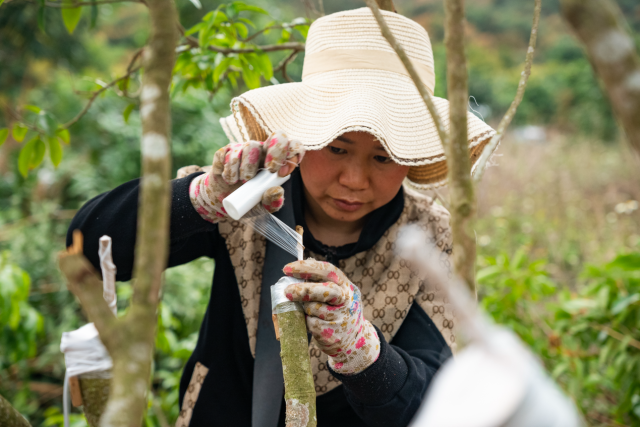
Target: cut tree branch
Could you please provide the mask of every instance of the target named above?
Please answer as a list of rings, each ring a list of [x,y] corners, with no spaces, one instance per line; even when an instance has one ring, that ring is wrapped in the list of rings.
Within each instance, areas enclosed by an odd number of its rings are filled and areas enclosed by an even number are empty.
[[[31,427],[30,423],[25,419],[23,415],[18,412],[9,402],[0,395],[0,426],[13,427]]]
[[[382,3],[387,3],[381,0],[365,0],[367,6],[371,9],[384,37],[395,51],[405,67],[422,98],[435,123],[442,144],[445,145],[447,140],[447,133],[443,125],[434,103],[429,92],[416,71],[411,61],[400,43],[398,43],[386,22],[381,12],[377,2]]]
[[[637,52],[633,37],[628,31],[628,27],[618,6],[612,0],[561,0],[562,14],[585,46],[592,65],[596,73],[603,81],[606,93],[632,147],[640,154],[640,58]]]
[[[497,127],[496,133],[487,145],[483,150],[481,155],[477,162],[473,177],[476,183],[481,180],[488,161],[498,144],[507,128],[515,115],[517,109],[522,100],[530,74],[535,50],[541,9],[541,0],[535,0],[533,20],[529,43],[525,59],[524,69],[522,72],[515,97],[510,106]]]

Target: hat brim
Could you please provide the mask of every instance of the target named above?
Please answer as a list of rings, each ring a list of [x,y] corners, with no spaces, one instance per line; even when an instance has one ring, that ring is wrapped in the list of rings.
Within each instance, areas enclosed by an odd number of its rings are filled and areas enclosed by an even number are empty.
[[[284,130],[291,137],[297,139],[309,150],[317,150],[323,148],[344,133],[355,131],[365,131],[375,136],[396,163],[411,166],[407,177],[412,184],[420,188],[429,188],[445,184],[447,173],[446,157],[433,120],[416,88],[408,77],[388,71],[359,69],[332,71],[306,77],[303,82],[275,85],[248,91],[232,101],[233,117],[221,120],[224,129],[231,140],[252,140],[251,129],[260,129],[267,135],[277,130]],[[475,163],[495,131],[472,113],[468,113],[468,134],[471,162]],[[449,128],[449,103],[445,98],[432,97],[447,132]]]

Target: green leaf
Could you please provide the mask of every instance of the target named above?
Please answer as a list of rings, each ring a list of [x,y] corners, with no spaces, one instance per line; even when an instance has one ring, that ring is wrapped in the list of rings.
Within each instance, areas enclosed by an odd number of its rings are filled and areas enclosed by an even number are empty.
[[[47,138],[49,145],[49,152],[50,158],[53,164],[56,169],[60,163],[62,159],[62,147],[58,139],[59,138]]]
[[[598,304],[596,301],[588,299],[576,299],[565,302],[561,307],[566,311],[570,313],[574,313],[578,312],[582,310],[586,310],[596,308]]]
[[[490,266],[482,269],[477,273],[476,278],[477,281],[480,282],[487,280],[494,277],[498,275],[502,272],[502,268],[498,266]]]
[[[127,124],[131,113],[135,107],[135,104],[131,103],[127,105],[127,106],[123,112],[123,118],[126,124]]]
[[[619,300],[614,304],[611,310],[612,314],[616,315],[620,313],[625,310],[628,306],[640,300],[640,294],[636,293]]]
[[[37,23],[40,30],[44,33],[46,32],[45,27],[45,8],[42,4],[38,10],[37,15]]]
[[[228,69],[230,65],[233,60],[233,58],[227,57],[223,57],[221,61],[215,66],[213,74],[213,79],[216,84],[219,80],[221,75]],[[216,57],[216,63],[218,58],[219,57]]]
[[[269,13],[265,10],[259,7],[251,5],[246,4],[242,2],[237,1],[232,3],[232,5],[230,6],[234,8],[236,12],[247,11],[254,12],[262,14],[269,15]]]
[[[62,7],[61,11],[64,24],[69,34],[73,34],[76,27],[80,20],[82,14],[83,8],[81,7],[70,8],[68,7]],[[72,5],[75,3],[70,0],[63,0],[62,3],[63,6],[68,5]]]
[[[16,123],[13,125],[12,134],[13,138],[18,142],[22,142],[24,139],[28,130],[28,128],[20,123]]]
[[[256,27],[254,23],[250,20],[246,18],[242,17],[237,18],[237,20],[241,22],[242,22],[250,27],[255,29]]]
[[[273,76],[273,67],[270,59],[267,54],[263,54],[258,56],[258,60],[261,64],[261,71],[263,75],[266,80],[271,80]]]
[[[607,265],[607,269],[618,268],[627,271],[631,271],[640,270],[640,252],[636,252],[631,254],[621,255],[617,256],[614,260]]]
[[[48,136],[55,136],[58,126],[57,121],[53,115],[42,109],[39,113],[37,122],[40,129]]]
[[[190,0],[191,3],[198,9],[202,9],[202,6],[199,0]]]
[[[244,39],[248,37],[248,30],[246,26],[242,23],[237,22],[233,24],[236,29],[238,34],[240,35],[240,37]]]
[[[0,129],[0,146],[1,146],[5,143],[8,136],[9,132],[8,128],[4,128]]]
[[[68,129],[63,128],[59,128],[56,132],[56,136],[62,140],[65,144],[69,144],[70,142],[70,135]]]
[[[0,0],[0,6],[2,6],[2,5],[4,1],[5,0]]]
[[[18,169],[22,176],[26,178],[28,176],[29,168],[33,155],[35,143],[36,140],[39,140],[39,136],[36,136],[25,144],[23,148],[21,149],[18,160]]]
[[[46,151],[46,146],[44,142],[38,136],[34,144],[33,153],[29,165],[29,169],[33,169],[39,166],[42,162],[44,158]]]
[[[249,64],[243,64],[242,69],[242,76],[245,83],[248,88],[251,89],[260,88],[260,74],[256,70],[252,69]]]
[[[205,25],[203,22],[200,22],[189,29],[185,32],[185,36],[188,36],[193,34],[199,31],[206,26]]]
[[[42,109],[34,105],[25,105],[24,108],[37,114],[40,113],[41,110]]]

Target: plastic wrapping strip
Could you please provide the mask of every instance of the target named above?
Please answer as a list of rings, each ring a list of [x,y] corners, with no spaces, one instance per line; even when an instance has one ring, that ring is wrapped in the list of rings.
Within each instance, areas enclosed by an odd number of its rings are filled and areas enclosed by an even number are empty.
[[[257,232],[267,239],[300,260],[303,248],[302,236],[271,214],[259,203],[240,219],[241,222],[251,227]]]
[[[285,294],[286,287],[291,284],[304,282],[304,280],[299,279],[287,276],[284,276],[275,284],[271,286],[272,313],[277,314],[292,311],[299,311],[304,312],[302,305],[298,302],[289,301]]]
[[[114,314],[117,314],[117,297],[115,283],[116,268],[112,258],[112,241],[110,237],[105,235],[99,239],[99,250],[100,266],[102,271],[103,283],[103,296],[109,307]]]

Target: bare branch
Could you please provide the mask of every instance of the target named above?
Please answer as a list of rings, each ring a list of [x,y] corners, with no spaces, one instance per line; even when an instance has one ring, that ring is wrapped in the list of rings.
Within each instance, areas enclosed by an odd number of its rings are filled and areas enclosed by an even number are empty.
[[[63,128],[68,128],[74,124],[82,118],[87,112],[93,103],[99,95],[107,90],[112,87],[120,81],[129,78],[133,74],[139,70],[142,66],[137,66],[132,68],[124,75],[114,80],[101,88],[97,91],[93,92],[93,94],[81,112],[80,112],[72,119],[68,122],[62,125]]]
[[[43,4],[47,7],[56,8],[74,8],[88,6],[96,6],[104,4],[124,3],[126,2],[146,4],[141,0],[97,0],[95,1],[79,1],[74,3],[70,3],[52,2],[46,2]],[[28,3],[36,4],[40,4],[35,1],[27,0]]]
[[[423,99],[434,121],[440,138],[443,145],[445,145],[447,140],[447,133],[443,126],[442,121],[439,115],[428,91],[415,69],[411,61],[406,54],[401,44],[398,43],[387,24],[375,0],[365,0],[366,4],[372,11],[384,37],[395,51],[402,62]]]
[[[481,180],[488,161],[514,116],[518,107],[522,100],[531,70],[536,43],[541,9],[541,0],[535,0],[533,20],[528,49],[526,55],[524,69],[521,76],[515,97],[510,106],[497,127],[496,133],[484,149],[476,164],[473,177],[476,183]]]
[[[471,163],[469,158],[467,118],[468,94],[467,70],[464,43],[465,24],[463,0],[445,0],[445,41],[447,61],[447,92],[449,103],[449,137],[445,147],[447,160],[451,222],[453,237],[453,261],[455,273],[464,280],[471,292],[475,294],[475,264],[476,250],[473,226],[473,221],[475,214],[475,199],[473,182],[471,178]]]
[[[305,24],[300,24],[274,25],[266,27],[263,29],[253,34],[245,39],[240,40],[246,43],[267,31],[274,29],[294,28],[300,26],[306,26],[310,25],[307,23],[303,23]]]
[[[628,31],[628,26],[625,22],[622,13],[616,3],[610,0],[561,0],[562,12],[565,19],[571,26],[585,46],[594,70],[602,80],[613,109],[621,124],[632,147],[640,154],[640,84],[640,58],[637,52],[633,37]]]
[[[290,83],[294,81],[289,77],[289,76],[286,71],[286,68],[289,63],[293,61],[298,54],[299,52],[297,51],[293,51],[293,52],[282,60],[280,64],[273,69],[274,73],[281,70],[282,72],[283,77],[286,81]]]

